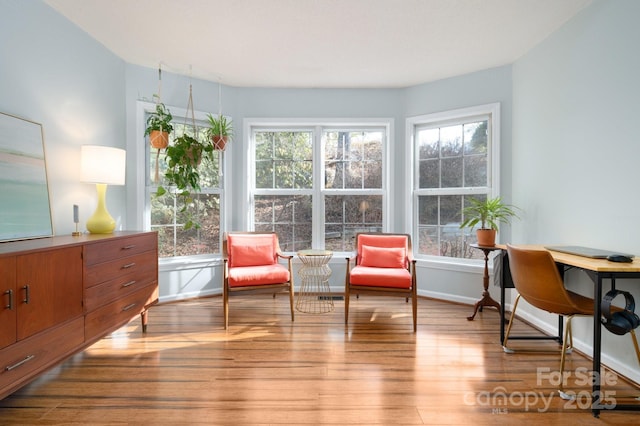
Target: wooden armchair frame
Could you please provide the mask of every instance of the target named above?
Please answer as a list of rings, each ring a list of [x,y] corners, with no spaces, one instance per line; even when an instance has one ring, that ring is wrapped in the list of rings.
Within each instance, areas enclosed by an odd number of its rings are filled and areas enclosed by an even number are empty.
[[[407,301],[411,298],[412,304],[413,332],[417,332],[417,298],[416,261],[412,255],[412,248],[410,235],[406,234],[386,233],[358,233],[356,236],[356,252],[351,256],[346,258],[347,262],[345,281],[345,324],[348,324],[350,298],[351,294],[355,294],[357,298],[361,294],[384,296],[395,296],[404,297]],[[400,288],[392,286],[355,284],[351,283],[351,275],[354,268],[361,266],[362,253],[360,253],[359,245],[360,237],[368,235],[375,236],[402,237],[406,237],[406,251],[404,264],[404,268],[409,272],[411,279],[411,285],[407,288]],[[384,247],[387,248],[398,248],[396,247]]]
[[[275,298],[277,292],[288,292],[289,296],[290,306],[291,320],[294,321],[294,285],[292,265],[292,255],[286,255],[282,253],[279,244],[278,235],[274,232],[229,232],[224,234],[223,239],[223,293],[224,321],[225,329],[228,329],[229,319],[229,297],[231,293],[245,294],[271,292]],[[288,280],[283,282],[253,285],[233,286],[229,285],[230,268],[233,269],[230,265],[230,256],[228,244],[228,239],[230,235],[249,236],[261,236],[268,235],[275,236],[275,244],[274,263],[284,268],[284,265],[278,264],[277,259],[287,260]],[[253,266],[240,266],[237,268],[250,268]]]

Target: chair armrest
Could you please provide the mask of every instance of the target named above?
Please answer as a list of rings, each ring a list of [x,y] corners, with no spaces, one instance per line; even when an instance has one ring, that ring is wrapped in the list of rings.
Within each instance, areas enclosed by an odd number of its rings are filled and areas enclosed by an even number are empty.
[[[285,259],[291,259],[295,256],[291,255],[286,255],[280,252],[276,252],[277,257],[279,257]]]

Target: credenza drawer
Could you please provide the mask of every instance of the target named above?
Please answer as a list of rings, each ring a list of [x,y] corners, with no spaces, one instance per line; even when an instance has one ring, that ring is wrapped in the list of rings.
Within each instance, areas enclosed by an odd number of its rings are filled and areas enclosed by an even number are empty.
[[[145,287],[131,294],[99,308],[87,314],[85,318],[85,334],[89,340],[92,336],[101,336],[116,329],[125,324],[134,316],[144,311],[145,307],[157,301],[158,297],[158,289],[157,282],[154,281]]]
[[[149,251],[157,250],[157,240],[154,234],[146,234],[110,240],[93,244],[87,244],[84,249],[84,260],[85,266],[89,266]]]
[[[0,395],[12,388],[16,388],[29,381],[35,374],[43,369],[55,364],[74,351],[84,343],[84,317],[79,317],[62,325],[54,327],[18,342],[0,351]]]
[[[157,264],[158,260],[156,251],[149,251],[143,253],[121,258],[108,262],[96,264],[84,268],[84,287],[85,289],[122,276],[126,274],[138,273],[142,273],[149,270],[155,280],[156,276]]]
[[[85,289],[85,299],[84,312],[88,313],[115,300],[126,296],[157,280],[157,274],[155,265],[151,264],[146,264],[141,266],[132,273],[121,275],[113,279]]]

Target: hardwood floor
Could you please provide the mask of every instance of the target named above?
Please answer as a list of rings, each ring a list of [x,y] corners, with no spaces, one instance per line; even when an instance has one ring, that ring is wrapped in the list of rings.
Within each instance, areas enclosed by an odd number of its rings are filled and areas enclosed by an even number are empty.
[[[436,424],[440,425],[547,424],[637,424],[639,412],[603,412],[598,420],[593,418],[589,409],[590,387],[573,374],[566,389],[576,391],[578,399],[570,403],[559,398],[551,379],[559,364],[559,353],[503,353],[499,341],[499,315],[494,309],[485,309],[471,323],[466,319],[474,307],[420,298],[417,333],[412,332],[410,305],[399,298],[364,297],[352,299],[349,326],[344,326],[344,302],[336,300],[334,313],[311,315],[296,312],[295,323],[290,321],[287,298],[256,295],[230,298],[230,329],[224,332],[221,298],[217,297],[160,305],[150,309],[148,334],[143,335],[137,319],[0,402],[0,424],[269,424]],[[640,390],[621,378],[606,388],[619,403],[631,401],[623,395],[640,395]],[[590,361],[576,351],[568,356],[567,369],[590,369]],[[514,334],[538,334],[520,321],[514,325]],[[556,343],[537,341],[537,347],[555,349]]]

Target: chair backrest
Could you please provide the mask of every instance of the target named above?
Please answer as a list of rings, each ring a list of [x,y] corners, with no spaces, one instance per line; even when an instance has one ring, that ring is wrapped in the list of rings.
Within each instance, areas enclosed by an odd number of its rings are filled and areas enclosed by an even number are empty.
[[[268,265],[277,263],[277,257],[276,253],[280,250],[277,234],[273,233],[247,232],[230,232],[225,234],[223,244],[223,255],[229,260],[229,267],[257,266],[264,265]]]
[[[356,249],[357,251],[356,264],[363,266],[395,268],[409,268],[409,257],[411,253],[411,247],[410,236],[406,234],[374,233],[358,233],[356,236]]]
[[[537,308],[558,314],[572,314],[580,310],[572,301],[565,287],[557,266],[550,253],[545,250],[537,250],[518,248],[507,244],[509,265],[515,288],[526,301]]]

